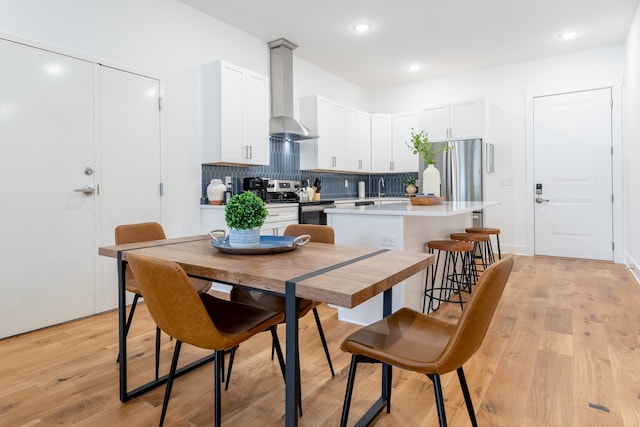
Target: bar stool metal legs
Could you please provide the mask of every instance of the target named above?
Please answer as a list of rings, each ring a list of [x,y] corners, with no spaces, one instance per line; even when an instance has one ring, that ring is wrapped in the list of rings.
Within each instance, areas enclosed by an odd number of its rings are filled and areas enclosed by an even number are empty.
[[[427,271],[423,300],[422,311],[426,313],[436,310],[442,302],[450,301],[454,294],[458,293],[458,299],[461,309],[465,307],[461,292],[471,293],[473,268],[473,244],[468,242],[458,242],[447,240],[431,241],[425,244],[425,248],[431,253],[438,249],[436,261]],[[440,257],[444,258],[441,267]],[[440,267],[442,271],[438,275]]]
[[[500,242],[499,237],[500,233],[500,229],[496,228],[480,227],[471,227],[464,230],[468,233],[485,234],[490,236],[495,234],[498,252],[498,258],[502,260],[501,253]],[[491,240],[489,240],[489,244],[491,247]]]
[[[478,276],[477,273],[484,272],[488,266],[495,262],[490,240],[488,234],[472,233],[464,232],[466,233],[451,233],[450,238],[455,241],[459,241],[472,242],[474,246],[473,252],[475,260],[479,260],[482,267],[482,271],[478,271],[476,265],[476,273],[474,277],[474,284],[477,283]]]

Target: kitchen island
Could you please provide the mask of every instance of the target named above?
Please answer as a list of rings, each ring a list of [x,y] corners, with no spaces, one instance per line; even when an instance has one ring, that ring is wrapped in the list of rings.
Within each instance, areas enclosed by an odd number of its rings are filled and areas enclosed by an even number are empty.
[[[445,202],[440,205],[425,206],[413,205],[408,201],[352,207],[339,207],[326,210],[328,224],[335,229],[335,244],[360,245],[401,250],[423,252],[425,243],[430,240],[449,239],[449,233],[460,232],[472,225],[472,212],[498,204],[498,202]],[[424,285],[426,274],[422,273],[393,288],[393,312],[404,306],[420,310],[422,306]],[[382,312],[382,298],[378,296],[352,309],[339,308],[338,319],[358,324],[366,325],[379,320]]]

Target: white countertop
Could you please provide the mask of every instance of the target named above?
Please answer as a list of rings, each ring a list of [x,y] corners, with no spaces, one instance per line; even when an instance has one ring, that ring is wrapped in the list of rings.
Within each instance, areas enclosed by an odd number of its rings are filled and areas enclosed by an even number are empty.
[[[444,217],[457,215],[482,209],[489,206],[497,205],[499,203],[490,201],[474,202],[464,201],[450,202],[446,201],[440,205],[423,206],[417,205],[413,205],[408,201],[402,202],[381,204],[353,207],[339,207],[324,209],[328,215],[335,214],[376,215],[400,216]]]

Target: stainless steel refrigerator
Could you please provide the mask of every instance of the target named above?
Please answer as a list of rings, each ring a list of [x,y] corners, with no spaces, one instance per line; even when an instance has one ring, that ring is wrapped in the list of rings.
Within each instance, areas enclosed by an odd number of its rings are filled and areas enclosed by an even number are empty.
[[[483,144],[481,139],[470,139],[468,140],[449,141],[450,150],[442,153],[437,157],[436,168],[440,171],[441,179],[441,195],[448,201],[483,201]],[[473,227],[483,227],[483,214],[480,210],[473,212]],[[423,189],[422,177],[425,166],[424,161],[420,158],[419,170],[420,184],[420,189]],[[435,147],[441,143],[434,143]]]

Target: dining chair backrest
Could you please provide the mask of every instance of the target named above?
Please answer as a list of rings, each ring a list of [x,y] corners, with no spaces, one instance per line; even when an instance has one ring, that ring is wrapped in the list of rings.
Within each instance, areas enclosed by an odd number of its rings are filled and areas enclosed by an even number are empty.
[[[461,314],[452,337],[438,358],[439,372],[450,372],[461,366],[476,352],[482,343],[510,274],[513,264],[513,258],[508,256],[488,267],[474,288],[470,298]]]
[[[195,346],[208,349],[217,350],[226,348],[225,339],[215,326],[196,290],[192,286],[189,278],[183,269],[175,262],[144,256],[130,251],[127,255],[127,260],[138,280],[139,287],[148,309],[155,322],[164,332],[177,339]]]
[[[295,237],[306,234],[310,235],[312,242],[334,244],[335,237],[334,230],[332,227],[326,225],[304,224],[292,224],[287,226],[283,234],[284,236]]]
[[[115,228],[115,241],[116,245],[151,241],[156,240],[162,240],[166,238],[163,228],[158,222],[145,222],[140,223],[120,225]],[[137,280],[128,267],[125,271],[125,284],[128,291],[136,294],[140,294]]]
[[[163,228],[158,222],[146,222],[144,223],[130,224],[120,225],[115,228],[115,241],[116,245],[143,242],[157,240],[162,240],[166,238]]]

